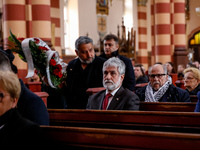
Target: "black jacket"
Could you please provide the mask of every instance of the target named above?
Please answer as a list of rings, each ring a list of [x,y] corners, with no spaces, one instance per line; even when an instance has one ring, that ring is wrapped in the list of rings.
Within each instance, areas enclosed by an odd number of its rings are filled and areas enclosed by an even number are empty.
[[[105,59],[95,56],[95,58],[92,63],[87,66],[84,70],[84,71],[81,70],[81,63],[79,59],[80,58],[73,59],[75,60],[70,61],[67,67],[67,73],[66,86],[67,84],[65,91],[66,96],[67,108],[72,109],[86,109],[87,102],[89,97],[86,91],[89,88],[99,87],[103,87],[102,80],[103,82],[103,75],[102,70],[103,64],[105,61]],[[85,70],[86,72],[85,71],[84,76],[83,78],[83,73]]]
[[[134,91],[135,89],[136,80],[135,82],[135,76],[132,64],[130,59],[124,56],[118,54],[118,50],[112,53],[113,58],[114,57],[117,57],[124,62],[126,66],[125,75],[122,86],[125,88],[129,89],[130,91]],[[108,59],[105,54],[105,53],[101,54],[99,57],[105,58],[106,60]]]
[[[49,125],[49,115],[46,107],[42,99],[34,93],[27,88],[21,79],[20,78],[21,87],[21,91],[17,106],[17,108],[19,112],[23,117],[32,121],[40,125]]]
[[[190,100],[190,96],[188,92],[187,91],[180,88],[176,87],[172,84],[171,84],[166,92],[161,98],[159,101],[160,102],[191,102]],[[141,88],[137,90],[136,89],[136,93],[140,99],[140,101],[145,101],[145,91],[147,86],[145,86]]]
[[[200,83],[194,90],[190,91],[187,89],[185,90],[188,91],[190,95],[197,95],[198,91],[200,91]]]
[[[13,148],[15,149],[17,148],[22,149],[37,148],[42,146],[41,143],[42,145],[41,135],[40,129],[38,125],[22,117],[19,113],[16,108],[13,109],[11,109],[6,112],[1,116],[0,117],[0,146],[2,150],[5,149],[9,149]]]

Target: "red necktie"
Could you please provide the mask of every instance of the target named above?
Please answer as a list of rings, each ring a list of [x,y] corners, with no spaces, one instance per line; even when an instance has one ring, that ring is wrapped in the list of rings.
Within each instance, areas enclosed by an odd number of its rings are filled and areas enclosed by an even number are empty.
[[[105,110],[106,110],[108,103],[109,98],[113,95],[109,93],[107,93],[104,99],[102,109]]]

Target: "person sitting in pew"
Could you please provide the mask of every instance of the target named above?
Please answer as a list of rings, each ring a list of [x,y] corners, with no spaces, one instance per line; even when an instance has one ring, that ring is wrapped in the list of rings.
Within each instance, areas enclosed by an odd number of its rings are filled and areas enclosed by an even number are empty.
[[[114,57],[112,57],[105,62],[103,66],[103,84],[106,89],[106,90],[101,91],[91,96],[88,100],[87,109],[112,110],[139,110],[139,103],[140,101],[137,95],[131,91],[126,88],[123,88],[122,84],[125,74],[125,65],[123,61],[118,58]]]
[[[17,76],[17,75],[12,72],[8,71],[0,71],[0,145],[1,149],[5,149],[20,148],[24,149],[29,147],[34,148],[32,149],[37,148],[42,145],[41,144],[42,140],[40,140],[40,129],[39,125],[27,119],[23,118],[16,108],[18,100],[20,96],[21,88],[20,82]]]
[[[190,95],[197,95],[197,92],[200,91],[200,73],[199,69],[191,67],[184,70],[184,86],[186,87],[186,91],[188,91]]]
[[[200,112],[200,91],[198,91],[197,94],[198,102],[197,100],[196,106],[194,112]]]
[[[167,72],[165,65],[158,64],[154,64],[153,66],[149,68],[149,84],[137,90],[136,93],[140,99],[141,101],[150,102],[190,102],[190,96],[188,92],[180,88],[174,86],[172,83],[171,79],[168,77]]]
[[[40,125],[49,125],[49,115],[46,107],[42,99],[34,93],[27,88],[24,83],[23,80],[19,79],[21,86],[21,91],[17,106],[17,108],[19,112],[23,117],[32,121]],[[4,50],[0,49],[0,70],[3,71],[13,71],[16,75],[17,73],[17,67],[11,62],[14,60],[14,56],[10,50]]]
[[[185,66],[183,64],[179,64],[177,68],[179,68],[177,70],[178,76],[178,80],[183,80],[184,76],[183,71],[185,70]]]
[[[148,83],[148,77],[146,76],[142,67],[143,67],[142,64],[136,64],[134,67],[135,78],[136,80],[136,84],[144,83]]]

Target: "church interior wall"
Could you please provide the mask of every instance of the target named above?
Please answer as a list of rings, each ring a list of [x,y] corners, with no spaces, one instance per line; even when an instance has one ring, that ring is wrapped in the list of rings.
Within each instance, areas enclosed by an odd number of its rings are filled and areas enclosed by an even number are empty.
[[[123,1],[115,0],[113,1],[112,6],[109,6],[109,14],[107,15],[96,14],[96,1],[92,0],[83,0],[85,1],[80,0],[78,1],[79,9],[79,36],[82,36],[87,35],[93,39],[95,45],[97,45],[99,41],[99,36],[97,28],[97,18],[98,16],[102,16],[106,17],[107,23],[106,21],[107,30],[106,34],[110,33],[117,34],[117,25],[121,26],[122,22],[123,12],[124,12],[123,7]]]
[[[200,7],[200,0],[191,0],[189,1],[190,5],[190,19],[186,21],[187,25],[187,30],[186,32],[188,36],[194,29],[195,29],[199,27],[200,27],[200,16],[199,16],[196,14],[195,9],[196,7]]]

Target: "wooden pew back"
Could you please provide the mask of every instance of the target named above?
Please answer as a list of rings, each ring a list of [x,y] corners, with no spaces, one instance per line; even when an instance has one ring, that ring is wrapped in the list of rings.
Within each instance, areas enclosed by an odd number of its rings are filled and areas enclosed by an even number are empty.
[[[101,125],[111,125],[120,126],[120,125],[128,127],[129,126],[131,127],[139,125],[165,126],[178,127],[184,127],[193,128],[195,127],[200,129],[200,113],[188,112],[170,112],[148,111],[128,111],[96,110],[72,110],[52,109],[48,109],[50,121],[50,125],[68,125],[71,123],[76,123],[80,126],[85,123],[90,126]]]
[[[192,103],[176,102],[156,102],[158,103],[154,102],[140,102],[140,110],[145,111],[168,111],[185,112],[194,112],[196,104],[197,103]],[[194,98],[195,100],[195,97]]]
[[[193,149],[198,149],[200,144],[200,134],[173,133],[146,131],[127,130],[115,129],[86,128],[74,127],[62,127],[42,126],[42,131],[49,143],[56,143],[66,148],[71,149],[109,149],[118,149],[122,150],[127,149],[152,149],[156,150],[158,149],[169,150],[167,149],[175,150],[180,149],[184,150]]]

